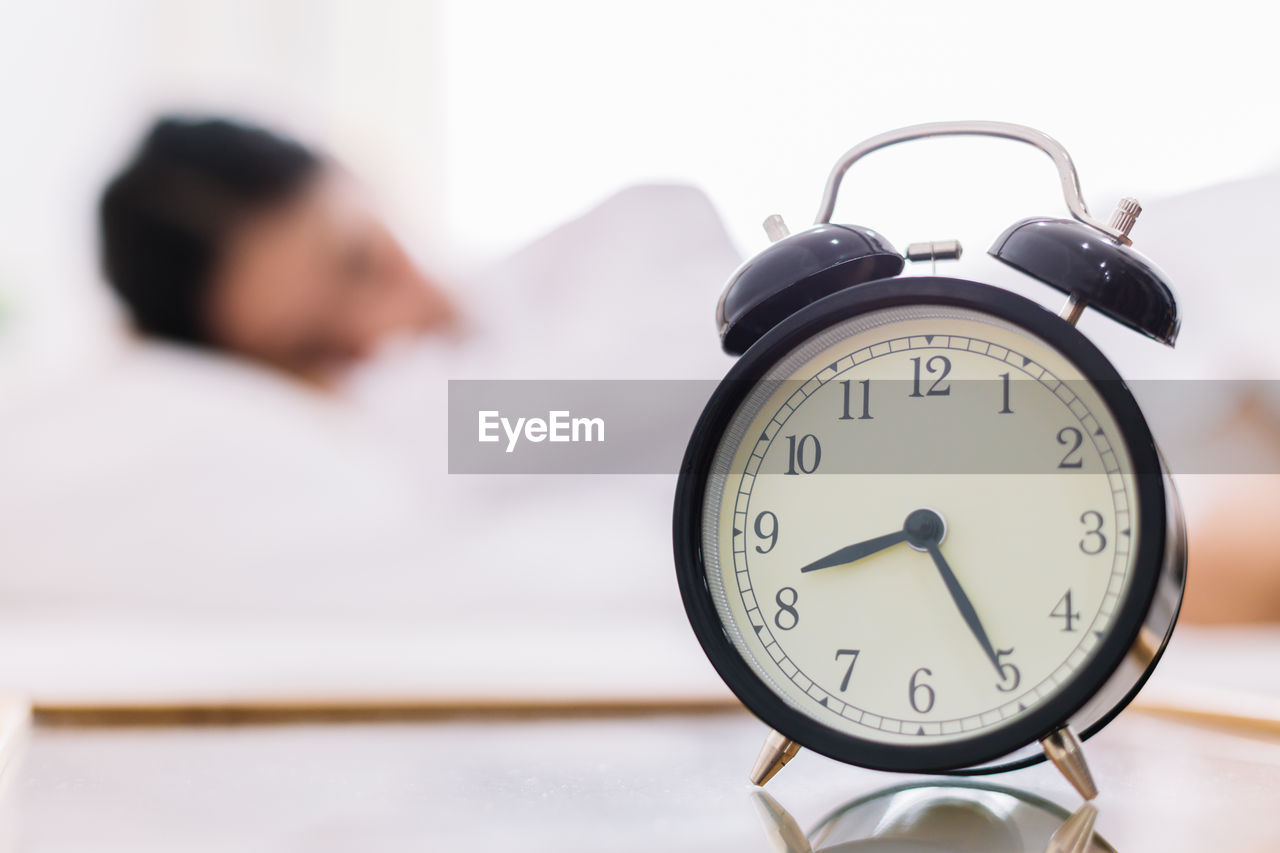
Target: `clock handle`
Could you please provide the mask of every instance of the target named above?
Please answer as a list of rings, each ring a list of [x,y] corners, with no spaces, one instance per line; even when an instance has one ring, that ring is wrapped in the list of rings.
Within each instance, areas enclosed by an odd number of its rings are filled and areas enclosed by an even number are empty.
[[[1127,229],[1098,221],[1091,216],[1083,199],[1075,166],[1065,148],[1053,138],[1030,127],[1011,123],[986,121],[954,121],[921,124],[890,131],[871,137],[850,149],[838,159],[829,176],[814,224],[829,223],[833,214],[837,196],[843,176],[856,161],[877,150],[906,141],[941,136],[982,136],[1009,139],[1030,144],[1047,154],[1056,165],[1067,208],[1076,220],[1114,239],[1127,243]]]

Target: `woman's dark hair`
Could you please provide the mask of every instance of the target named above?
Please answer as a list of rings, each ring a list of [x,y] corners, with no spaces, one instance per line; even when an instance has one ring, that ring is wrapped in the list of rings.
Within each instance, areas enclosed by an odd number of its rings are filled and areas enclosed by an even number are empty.
[[[153,125],[130,162],[107,186],[100,201],[101,254],[105,276],[124,302],[140,330],[161,337],[193,343],[209,343],[204,307],[208,285],[229,232],[247,217],[289,199],[319,170],[322,159],[303,145],[266,130],[220,118],[193,119],[164,116]]]

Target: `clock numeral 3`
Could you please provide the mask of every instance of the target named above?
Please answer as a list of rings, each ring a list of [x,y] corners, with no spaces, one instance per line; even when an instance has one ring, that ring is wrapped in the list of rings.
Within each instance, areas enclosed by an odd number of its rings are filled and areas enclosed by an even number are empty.
[[[810,474],[816,472],[821,460],[821,446],[817,436],[808,433],[797,440],[797,435],[787,435],[789,456],[788,467],[785,474],[789,475]]]
[[[1078,455],[1083,441],[1082,431],[1074,427],[1065,427],[1057,433],[1057,440],[1058,444],[1069,447],[1057,467],[1061,469],[1080,469],[1083,465],[1083,459]]]
[[[1003,658],[1012,654],[1015,650],[1011,648],[1006,650],[997,650],[996,655],[1001,681],[995,686],[1002,692],[1011,692],[1017,689],[1020,683],[1020,670],[1012,663],[999,663]]]
[[[761,554],[769,553],[777,543],[779,533],[778,526],[778,519],[772,511],[762,511],[755,520],[754,527],[756,535],[761,539],[769,539],[768,546],[756,545],[756,551]],[[770,522],[768,531],[763,527],[767,516]]]
[[[932,710],[936,697],[935,692],[929,684],[917,681],[921,675],[932,676],[932,671],[927,668],[919,668],[913,674],[909,683],[909,701],[912,707],[917,713],[926,714]]]
[[[794,587],[782,587],[775,596],[775,601],[779,608],[774,617],[775,626],[781,630],[787,631],[795,628],[799,620],[799,613],[795,606],[798,601],[798,593]],[[783,600],[789,596],[789,601]]]
[[[838,420],[873,419],[869,412],[869,400],[870,380],[862,380],[858,383],[861,387],[861,414],[857,416],[851,415],[851,408],[852,380],[845,380],[840,383],[843,387],[843,413]]]
[[[1080,550],[1087,555],[1097,555],[1106,549],[1108,540],[1102,530],[1104,519],[1103,515],[1097,511],[1091,510],[1083,513],[1079,521],[1087,526],[1093,525],[1091,529],[1087,529],[1079,544]]]
[[[1059,618],[1064,620],[1064,625],[1063,632],[1076,632],[1077,629],[1072,624],[1080,619],[1080,612],[1072,610],[1072,592],[1069,588],[1064,595],[1055,606],[1049,615],[1053,618]]]
[[[927,391],[921,394],[921,383],[922,377],[921,358],[912,358],[914,369],[913,391],[909,396],[914,398],[930,396],[950,396],[950,385],[939,387],[948,375],[951,369],[951,364],[947,356],[937,355],[928,359],[924,364],[924,372],[935,378]]]

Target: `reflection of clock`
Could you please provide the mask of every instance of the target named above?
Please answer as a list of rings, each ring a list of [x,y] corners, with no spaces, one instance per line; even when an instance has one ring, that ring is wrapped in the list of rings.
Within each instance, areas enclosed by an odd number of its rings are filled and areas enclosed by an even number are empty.
[[[1114,848],[1094,831],[1098,811],[1088,802],[1072,813],[1052,802],[1026,792],[973,782],[928,781],[887,788],[845,803],[822,819],[807,836],[784,807],[762,790],[754,794],[755,805],[773,848],[782,853],[795,853],[873,851],[980,850],[984,853],[1025,853],[1029,851],[1078,851],[1082,853],[1114,853]]]
[[[825,223],[781,240],[738,270],[720,304],[725,349],[744,354],[708,404],[689,444],[674,514],[676,557],[687,612],[712,663],[745,704],[776,730],[753,777],[762,784],[802,745],[849,763],[886,770],[983,772],[1031,762],[1042,754],[1025,748],[1039,740],[1086,797],[1094,794],[1075,731],[1087,738],[1123,707],[1151,670],[1172,628],[1183,583],[1185,545],[1175,497],[1142,414],[1115,370],[1073,324],[1086,304],[1169,344],[1176,334],[1176,307],[1158,271],[1126,245],[1136,203],[1108,227],[1087,218],[1066,153],[1045,136],[1017,126],[976,123],[906,129],[857,147],[837,166],[823,206],[828,217],[843,169],[870,149],[924,135],[983,133],[1031,141],[1055,157],[1077,222],[1037,219],[1017,223],[998,241],[991,254],[1069,293],[1063,317],[1005,290],[955,278],[899,278],[903,260],[875,232]]]

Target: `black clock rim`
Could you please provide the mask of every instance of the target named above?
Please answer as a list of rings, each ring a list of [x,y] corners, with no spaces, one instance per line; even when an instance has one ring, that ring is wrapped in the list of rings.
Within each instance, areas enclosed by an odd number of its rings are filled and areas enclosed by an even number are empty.
[[[707,657],[731,691],[764,723],[802,746],[845,763],[883,771],[939,773],[974,768],[1005,757],[1062,726],[1101,689],[1123,661],[1136,638],[1155,596],[1165,548],[1166,505],[1158,452],[1145,419],[1126,384],[1100,350],[1077,329],[1038,304],[1010,291],[965,279],[941,277],[911,277],[870,282],[826,297],[793,314],[753,344],[722,380],[698,419],[681,466],[674,503],[673,540],[677,577],[687,617]],[[1095,386],[1118,424],[1133,463],[1139,510],[1137,550],[1129,592],[1111,629],[1092,658],[1055,697],[1014,722],[964,740],[935,744],[886,744],[850,735],[815,721],[780,698],[759,678],[733,645],[720,620],[708,586],[701,551],[701,522],[704,494],[711,464],[724,430],[755,382],[780,360],[817,333],[851,317],[882,309],[914,305],[938,305],[972,309],[1011,323],[1046,341],[1076,366]]]

